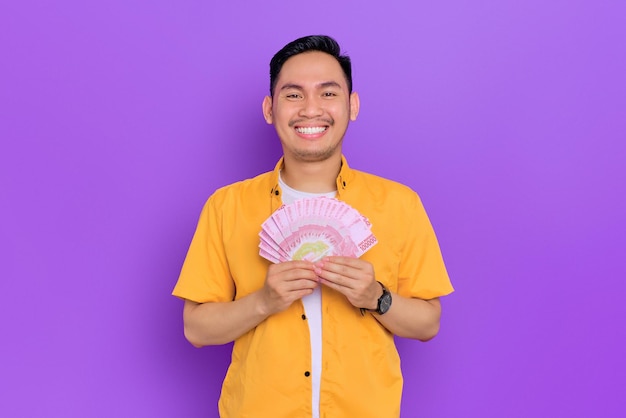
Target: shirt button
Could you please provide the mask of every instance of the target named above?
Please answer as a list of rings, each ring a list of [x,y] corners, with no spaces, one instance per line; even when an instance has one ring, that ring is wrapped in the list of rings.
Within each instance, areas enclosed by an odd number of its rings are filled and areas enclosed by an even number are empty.
[[[275,195],[279,195],[279,190],[275,190],[274,194],[275,192]]]
[[[310,372],[309,371],[305,371],[304,375],[306,376],[304,377],[309,377],[310,376]]]
[[[303,320],[306,320],[306,315],[305,314],[301,314],[303,315],[301,316]]]

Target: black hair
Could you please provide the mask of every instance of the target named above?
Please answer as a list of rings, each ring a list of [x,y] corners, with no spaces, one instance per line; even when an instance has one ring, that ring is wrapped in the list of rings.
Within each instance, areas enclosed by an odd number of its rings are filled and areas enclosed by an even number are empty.
[[[348,55],[341,55],[340,45],[332,38],[324,35],[313,35],[297,39],[289,43],[274,55],[270,62],[270,94],[272,98],[278,77],[283,65],[289,58],[302,53],[310,51],[318,51],[326,53],[334,57],[340,65],[345,75],[349,93],[352,93],[352,76],[351,61]]]

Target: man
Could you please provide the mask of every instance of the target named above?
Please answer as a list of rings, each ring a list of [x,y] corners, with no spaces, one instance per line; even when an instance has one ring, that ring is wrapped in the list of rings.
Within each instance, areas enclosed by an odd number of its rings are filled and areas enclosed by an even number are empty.
[[[273,124],[282,144],[283,156],[273,171],[217,190],[206,203],[173,294],[185,300],[183,316],[185,337],[196,347],[234,342],[232,361],[224,381],[219,406],[221,417],[399,417],[402,383],[399,358],[393,335],[426,341],[438,333],[441,308],[438,298],[453,291],[430,223],[417,194],[404,185],[351,169],[342,153],[342,141],[349,122],[358,118],[359,96],[352,91],[351,64],[332,37],[308,36],[289,43],[274,56],[270,64],[270,95],[263,100],[263,113],[268,124]],[[315,196],[335,197],[355,208],[370,221],[378,243],[359,258],[333,256],[314,262],[299,260],[272,264],[259,255],[259,233],[263,222],[283,204]]]

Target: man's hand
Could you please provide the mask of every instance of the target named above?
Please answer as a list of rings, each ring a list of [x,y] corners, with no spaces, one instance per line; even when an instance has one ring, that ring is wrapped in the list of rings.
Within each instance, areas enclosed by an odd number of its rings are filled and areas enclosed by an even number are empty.
[[[286,309],[295,301],[303,297],[312,293],[319,283],[319,278],[317,277],[313,263],[306,261],[288,261],[283,263],[273,264],[268,268],[265,284],[261,291],[263,307],[263,312],[268,315],[280,312]]]
[[[376,280],[373,267],[370,263],[360,259],[345,257],[334,257],[327,257],[315,264],[315,273],[321,278],[321,283],[343,294],[354,307],[373,310],[377,309],[377,301],[382,294],[381,286]],[[434,337],[438,333],[441,310],[439,299],[425,300],[400,296],[392,292],[393,300],[391,308],[385,315],[374,315],[375,319],[379,322],[389,331],[398,336],[426,341]]]
[[[321,282],[329,287],[334,289],[346,296],[350,303],[357,308],[376,309],[378,299],[382,294],[382,289],[380,285],[376,280],[373,266],[368,262],[361,259],[347,257],[333,256],[331,257],[326,257],[315,264],[315,273],[321,278]]]

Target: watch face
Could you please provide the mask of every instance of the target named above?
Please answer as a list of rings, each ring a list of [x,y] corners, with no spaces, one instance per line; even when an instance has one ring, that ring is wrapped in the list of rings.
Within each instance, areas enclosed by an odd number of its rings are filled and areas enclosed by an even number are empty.
[[[379,308],[378,310],[380,314],[383,314],[387,312],[391,305],[391,301],[392,301],[391,295],[388,291],[383,294],[379,300]]]

